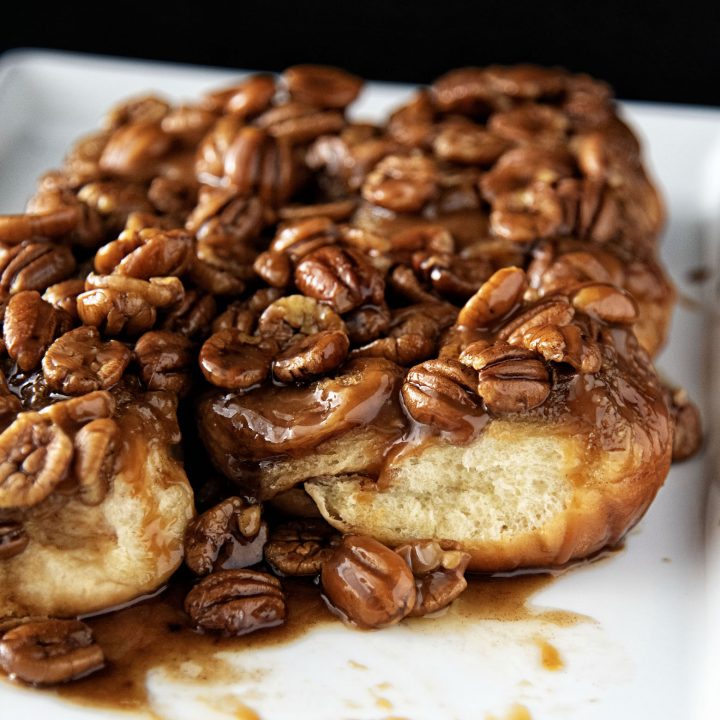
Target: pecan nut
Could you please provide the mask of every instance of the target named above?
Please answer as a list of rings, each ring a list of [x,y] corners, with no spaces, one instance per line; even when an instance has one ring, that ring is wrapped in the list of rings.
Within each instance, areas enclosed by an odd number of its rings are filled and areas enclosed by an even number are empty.
[[[456,550],[444,551],[436,541],[421,541],[403,545],[395,549],[412,570],[416,584],[416,600],[414,608],[409,615],[413,617],[420,617],[441,610],[453,602],[467,588],[467,582],[464,576],[470,557],[468,553]]]
[[[481,402],[475,393],[477,386],[477,374],[456,360],[438,360],[427,361],[411,369],[407,375],[401,391],[405,409],[415,421],[449,431],[455,431],[472,429],[472,419],[482,413]]]
[[[345,324],[339,316],[329,307],[320,303],[316,300],[302,295],[289,295],[276,300],[264,310],[258,321],[258,331],[261,335],[275,339],[281,346],[285,346],[297,335],[311,335],[324,331],[337,331],[346,332]]]
[[[330,305],[339,315],[348,312],[364,304],[381,304],[384,299],[384,283],[381,275],[361,253],[350,249],[343,249],[336,246],[325,246],[305,256],[295,269],[295,281],[298,288],[303,294]]]
[[[199,362],[202,373],[208,381],[216,386],[232,390],[246,390],[262,382],[269,376],[272,359],[277,351],[277,344],[273,338],[251,336],[241,331],[230,328],[215,333],[205,342],[200,351]]]
[[[486,328],[505,317],[519,306],[527,287],[527,279],[524,271],[516,267],[508,267],[499,270],[493,274],[467,302],[458,314],[457,325],[475,328]]]
[[[0,287],[12,293],[28,290],[44,291],[48,286],[67,279],[76,268],[76,261],[68,246],[38,241],[28,241],[16,246],[3,246],[0,250]]]
[[[138,340],[135,346],[135,356],[140,366],[141,376],[146,387],[150,390],[166,390],[174,392],[180,395],[184,395],[189,391],[191,384],[190,369],[193,363],[192,344],[190,340],[180,334],[164,330],[154,330],[143,334]]]
[[[80,218],[79,209],[75,206],[62,206],[46,212],[29,213],[14,215],[0,215],[0,243],[16,244],[35,237],[58,237],[71,232],[78,225]]]
[[[48,386],[51,390],[68,395],[81,395],[97,390],[107,390],[119,382],[131,358],[131,352],[125,345],[115,340],[103,341],[97,328],[90,326],[82,326],[66,333],[52,343],[43,357],[42,364],[43,375]]]
[[[510,345],[501,341],[488,348],[481,340],[481,349],[476,352],[474,343],[468,346],[459,357],[461,362],[478,370],[478,380],[477,391],[488,409],[498,414],[520,412],[535,408],[545,402],[550,393],[550,377],[544,362],[533,353]]]
[[[265,559],[271,566],[275,572],[281,575],[300,576],[317,575],[321,571],[323,563],[330,557],[339,540],[340,536],[335,529],[323,521],[311,519],[289,521],[273,529],[264,550]]]
[[[261,519],[261,509],[259,505],[249,504],[238,497],[229,497],[205,512],[190,523],[187,528],[184,543],[186,564],[197,575],[203,576],[217,570],[240,569],[262,562],[264,546],[267,540],[267,525]]]
[[[579,326],[572,324],[566,326],[546,325],[536,326],[530,329],[522,336],[521,341],[522,346],[541,355],[545,360],[560,363],[566,363],[572,366],[577,371],[585,373],[593,373],[598,371],[602,364],[602,357],[600,349],[596,342],[590,339],[585,339]]]
[[[43,501],[67,475],[73,455],[73,445],[69,436],[49,418],[33,412],[23,412],[0,436],[0,508],[12,508],[31,507]]]
[[[343,109],[355,100],[361,90],[364,83],[362,79],[337,68],[314,65],[297,65],[287,69],[283,74],[283,79],[292,98],[301,102],[318,107]]]
[[[612,285],[605,283],[588,283],[574,292],[571,299],[574,307],[592,318],[608,323],[631,324],[637,320],[638,316],[637,306],[633,298],[626,292]]]
[[[322,375],[340,366],[347,356],[349,348],[349,340],[346,332],[339,330],[325,330],[306,336],[301,335],[295,336],[275,358],[272,363],[272,371],[275,378],[281,382],[287,383],[310,380]]]
[[[11,296],[6,309],[3,325],[3,337],[8,354],[22,371],[31,371],[37,367],[46,350],[51,343],[58,329],[60,318],[55,308],[41,298],[37,291],[24,291]]]
[[[279,580],[267,573],[245,569],[217,571],[203,578],[187,595],[184,606],[194,625],[203,630],[218,631],[226,635],[239,636],[255,631],[280,625],[285,621],[286,613],[285,598]]]
[[[391,155],[382,159],[368,175],[362,187],[362,195],[369,202],[394,212],[405,213],[419,212],[437,193],[437,169],[433,160],[419,155],[407,157]]]
[[[105,497],[118,464],[120,448],[120,429],[116,422],[108,417],[93,420],[82,427],[74,437],[75,452],[74,471],[79,487],[79,499],[87,505],[98,505]]]
[[[364,629],[383,628],[397,623],[409,614],[415,605],[416,597],[415,581],[411,570],[401,557],[379,542],[367,536],[346,535],[322,567],[321,578],[324,593],[331,610],[347,623]]]
[[[102,668],[104,664],[104,654],[99,645],[94,641],[91,629],[84,623],[78,620],[56,620],[52,619],[26,622],[6,632],[0,641],[0,666],[10,677],[16,677],[25,682],[40,685],[58,684],[85,676]]]

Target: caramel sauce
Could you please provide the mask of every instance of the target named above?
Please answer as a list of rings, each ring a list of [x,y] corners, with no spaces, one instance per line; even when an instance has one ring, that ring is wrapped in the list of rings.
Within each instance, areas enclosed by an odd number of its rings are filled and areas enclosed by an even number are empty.
[[[542,637],[536,637],[534,641],[540,652],[540,662],[542,667],[546,670],[554,672],[563,669],[565,665],[564,661],[557,648]]]
[[[176,578],[163,592],[130,606],[105,614],[85,619],[105,652],[107,664],[104,669],[84,679],[52,689],[39,689],[35,692],[55,693],[63,699],[84,706],[152,713],[146,685],[146,676],[151,669],[161,667],[169,678],[178,682],[208,683],[208,687],[226,683],[259,680],[263,671],[241,670],[218,657],[219,653],[245,654],[261,648],[286,644],[323,625],[338,627],[339,622],[326,608],[317,585],[311,579],[287,578],[283,581],[288,603],[288,617],[285,625],[237,638],[198,633],[190,628],[181,604],[191,582],[186,577]],[[514,622],[539,619],[557,626],[567,626],[586,621],[585,617],[566,611],[533,607],[530,602],[533,595],[549,585],[554,578],[549,572],[499,577],[470,576],[467,589],[448,610],[433,618],[405,619],[404,623],[420,632],[447,633],[461,629],[464,624],[488,620]],[[241,720],[259,720],[257,713],[230,694],[208,692],[199,698],[209,706],[233,713]],[[380,709],[391,710],[391,705],[378,685],[377,704]],[[509,715],[507,720],[522,720],[530,715]],[[347,633],[360,631],[347,628]]]
[[[500,718],[491,714],[486,716],[485,720],[532,720],[532,717],[527,707],[521,704],[515,703],[509,709],[507,713]]]

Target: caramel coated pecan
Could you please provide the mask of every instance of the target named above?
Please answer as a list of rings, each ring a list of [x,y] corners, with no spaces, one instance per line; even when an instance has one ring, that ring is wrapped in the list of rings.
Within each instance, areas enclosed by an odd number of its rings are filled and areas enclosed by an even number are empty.
[[[525,274],[521,269],[514,267],[500,269],[494,273],[467,302],[458,314],[457,325],[475,328],[486,328],[495,322],[505,317],[519,305],[527,288],[527,280]]]
[[[264,551],[265,560],[270,564],[275,572],[281,575],[299,576],[316,575],[321,571],[323,563],[331,556],[341,537],[330,525],[320,520],[304,519],[290,521],[274,528],[271,533]]]
[[[292,97],[299,101],[320,107],[343,109],[355,100],[364,84],[362,79],[337,68],[317,65],[297,65],[287,69],[283,74],[283,78]]]
[[[561,144],[565,141],[569,127],[569,121],[566,115],[559,110],[548,105],[532,104],[518,106],[504,112],[493,114],[488,123],[489,130],[498,136],[514,143],[551,147]]]
[[[340,366],[347,356],[349,349],[349,339],[345,330],[325,330],[306,336],[297,336],[288,342],[284,348],[274,359],[272,365],[273,374],[277,380],[288,383],[313,379],[326,373]]]
[[[412,570],[416,584],[416,599],[414,609],[408,614],[412,617],[423,616],[445,608],[457,598],[467,587],[464,573],[470,559],[469,553],[456,550],[443,550],[439,543],[432,541],[418,541],[403,545],[395,549]]]
[[[269,251],[276,253],[286,253],[294,260],[298,260],[305,255],[321,247],[335,243],[339,238],[339,230],[335,223],[327,217],[315,217],[290,222],[282,225],[270,245]]]
[[[264,544],[267,540],[267,526],[261,519],[261,509],[259,505],[249,504],[238,497],[230,497],[208,510],[191,522],[186,531],[184,544],[185,550],[185,562],[192,571],[198,575],[204,576],[214,571],[249,567],[262,561]]]
[[[381,304],[384,299],[384,282],[382,276],[359,252],[334,246],[327,246],[314,251],[304,257],[295,270],[295,282],[298,288],[303,294],[330,305],[339,315],[348,312],[364,304]]]
[[[490,166],[510,147],[510,143],[499,135],[473,123],[449,123],[440,130],[433,141],[433,150],[436,156],[443,160],[466,165],[473,165]]]
[[[544,363],[535,353],[501,342],[488,346],[482,341],[478,346],[474,344],[469,345],[460,356],[460,362],[478,371],[478,381],[477,390],[488,409],[499,414],[521,412],[537,407],[546,400],[550,392],[550,376]]]
[[[205,378],[214,385],[233,390],[241,390],[248,389],[264,381],[269,374],[272,360],[277,351],[277,343],[272,337],[252,336],[232,328],[216,331],[202,346],[199,356],[199,364]]]
[[[49,388],[59,393],[70,395],[82,395],[91,391],[109,389],[119,382],[131,358],[131,352],[125,345],[115,340],[103,341],[96,327],[82,326],[66,333],[59,338],[49,347],[42,360],[43,375]]]
[[[105,664],[103,651],[93,638],[92,632],[86,624],[78,620],[54,620],[48,619],[26,622],[6,632],[0,640],[0,667],[9,675],[36,685],[48,685],[61,683],[87,675],[100,669]]]
[[[205,95],[202,104],[208,111],[217,112],[224,111],[244,118],[256,115],[265,110],[270,103],[276,91],[275,80],[271,75],[263,74],[254,74],[237,84]]]
[[[259,128],[251,127],[244,127],[239,130],[224,154],[223,163],[223,172],[228,181],[233,184],[241,195],[258,195],[264,202],[274,206],[285,204],[296,188],[298,182],[296,165],[291,146],[283,139],[275,138]]]
[[[402,558],[384,545],[367,536],[346,535],[327,560],[323,563],[321,575],[322,585],[330,608],[346,623],[365,629],[386,627],[397,623],[410,613],[415,605],[416,597],[415,581],[410,569]]]
[[[210,333],[212,323],[217,313],[217,305],[213,296],[194,289],[186,290],[183,300],[166,314],[162,322],[162,329],[178,333],[192,339],[202,338]]]
[[[578,310],[593,318],[607,323],[630,324],[634,323],[638,317],[638,310],[634,299],[626,292],[612,285],[604,283],[589,283],[576,290],[572,296],[572,304]]]
[[[174,392],[180,395],[185,395],[191,388],[191,378],[190,371],[193,364],[192,344],[190,340],[181,334],[163,330],[154,330],[143,334],[137,341],[135,347],[135,356],[139,365],[142,379],[148,390],[166,390]]]
[[[561,327],[569,325],[575,314],[574,309],[565,295],[554,295],[545,298],[524,308],[504,324],[497,334],[499,339],[512,343],[521,343],[524,336],[534,328],[549,324]]]
[[[143,120],[128,123],[121,126],[112,133],[99,158],[99,167],[103,172],[135,180],[149,179],[156,173],[159,160],[168,152],[172,143],[172,137],[163,131],[160,122]]]
[[[300,295],[290,295],[276,300],[264,310],[258,321],[258,331],[261,335],[274,339],[283,346],[290,342],[297,334],[309,336],[324,331],[345,331],[345,326],[341,318],[330,308],[314,299]]]
[[[76,300],[78,295],[84,291],[84,280],[79,278],[67,280],[50,286],[45,290],[42,298],[56,308],[68,314],[73,320],[77,320],[77,305]]]
[[[0,508],[13,508],[32,507],[45,499],[66,476],[73,456],[73,445],[71,439],[49,418],[33,412],[23,412],[0,436]]]
[[[15,246],[0,246],[0,288],[11,293],[34,290],[43,292],[48,286],[69,278],[77,265],[69,247],[42,242],[28,241]]]
[[[245,569],[216,571],[202,579],[187,595],[184,606],[194,625],[203,630],[221,632],[226,635],[238,636],[281,624],[285,621],[286,613],[285,598],[279,580],[267,573]]]
[[[472,426],[472,418],[482,413],[481,400],[476,396],[477,376],[473,370],[457,361],[436,359],[428,361],[412,368],[408,373],[401,390],[404,406],[409,415],[418,422],[436,427],[448,431],[466,430]]]
[[[8,354],[17,364],[22,371],[29,371],[35,369],[58,331],[62,328],[62,318],[52,305],[44,301],[36,291],[24,291],[11,296],[6,309],[3,324],[3,338]]]
[[[137,335],[149,329],[155,322],[157,309],[169,308],[181,302],[184,296],[184,289],[180,279],[173,277],[160,278],[152,277],[149,281],[118,275],[98,275],[91,273],[86,279],[86,291],[77,297],[78,314],[85,324],[101,328],[104,333],[111,335]]]
[[[58,237],[70,233],[78,224],[80,220],[80,211],[77,206],[63,206],[47,212],[29,213],[14,215],[0,215],[0,243],[16,244],[37,237]]]
[[[101,274],[113,273],[134,278],[149,280],[154,277],[181,276],[189,265],[192,252],[192,241],[190,236],[182,230],[174,230],[166,231],[153,228],[148,228],[138,232],[124,231],[119,239],[99,249],[94,261],[96,271]]]
[[[91,420],[77,432],[74,439],[75,455],[74,472],[79,488],[79,499],[87,505],[99,505],[107,494],[111,481],[116,471],[119,458],[121,436],[119,427],[115,421],[109,418]]]
[[[367,177],[362,188],[362,196],[371,203],[395,212],[418,212],[437,192],[437,168],[431,159],[418,155],[405,157],[396,155],[391,155],[381,160]]]
[[[571,365],[575,370],[585,373],[593,373],[598,371],[602,364],[602,355],[598,344],[592,339],[584,338],[581,328],[575,324],[560,326],[550,324],[531,327],[520,339],[520,344],[529,350],[536,352],[546,360]]]
[[[269,134],[294,146],[308,143],[320,136],[336,133],[341,130],[345,123],[342,113],[335,110],[320,110],[314,106],[299,102],[290,102],[284,105],[272,108],[256,119],[255,124],[267,130]]]

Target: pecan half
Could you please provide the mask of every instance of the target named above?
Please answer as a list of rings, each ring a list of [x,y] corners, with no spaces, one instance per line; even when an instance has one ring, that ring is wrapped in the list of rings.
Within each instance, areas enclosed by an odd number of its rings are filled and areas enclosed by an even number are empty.
[[[289,68],[283,73],[283,79],[293,99],[319,107],[343,109],[357,98],[364,83],[362,79],[337,68],[317,65],[297,65]]]
[[[336,246],[325,246],[305,256],[295,269],[295,282],[298,288],[303,294],[330,305],[339,315],[348,312],[364,304],[381,304],[384,299],[384,283],[381,275],[365,258],[361,253],[350,249],[343,249]]]
[[[263,559],[263,550],[267,537],[267,525],[261,521],[261,506],[250,504],[238,497],[229,497],[205,512],[190,523],[186,531],[184,544],[186,565],[197,575],[203,576],[215,571],[227,569],[238,569],[257,564]]]
[[[638,316],[637,306],[633,298],[626,292],[612,285],[604,283],[589,283],[576,290],[572,296],[572,303],[575,308],[595,319],[608,323],[631,324],[637,320]]]
[[[489,410],[500,414],[526,411],[542,404],[550,394],[550,379],[546,366],[534,353],[501,342],[489,347],[481,341],[481,349],[476,351],[475,344],[469,345],[460,356],[460,362],[478,370],[478,380],[477,391]]]
[[[191,379],[190,370],[193,363],[192,344],[189,339],[180,334],[164,330],[155,330],[143,334],[138,340],[135,346],[135,356],[140,366],[141,376],[146,387],[150,390],[168,390],[184,396],[191,388]]]
[[[340,366],[347,356],[349,348],[349,340],[345,331],[339,330],[325,330],[306,336],[297,336],[290,341],[272,363],[272,371],[275,378],[282,382],[288,383],[313,379],[330,371]]]
[[[74,472],[80,488],[80,500],[87,505],[98,505],[105,497],[117,466],[120,447],[120,429],[116,422],[109,418],[94,419],[82,427],[75,436],[74,441],[75,451]]]
[[[35,290],[42,292],[49,286],[68,278],[75,270],[76,262],[69,248],[63,245],[57,245],[46,242],[28,241],[16,246],[0,246],[0,288],[12,293]]]
[[[282,575],[298,576],[317,575],[321,571],[323,563],[331,556],[340,538],[339,533],[324,521],[309,519],[290,521],[274,528],[270,535],[264,551],[265,560],[269,563],[275,572]]]
[[[321,575],[322,584],[330,609],[346,623],[365,629],[381,628],[396,624],[411,612],[415,604],[416,590],[414,578],[410,569],[400,556],[381,543],[367,536],[346,535],[323,565]]]
[[[226,635],[239,636],[262,629],[276,626],[285,622],[286,610],[285,600],[279,580],[267,573],[245,569],[216,571],[202,579],[187,595],[184,606],[194,625],[203,630],[219,631]]]
[[[467,587],[464,573],[470,559],[470,554],[456,550],[444,551],[436,541],[419,541],[400,546],[395,550],[405,561],[411,569],[415,578],[416,588],[416,600],[413,610],[408,614],[412,617],[420,617],[443,609],[455,600]]]
[[[411,369],[407,375],[401,391],[405,409],[412,418],[418,422],[436,427],[448,431],[455,431],[472,429],[472,418],[483,412],[480,400],[475,393],[477,386],[477,374],[456,360],[428,360]]]
[[[37,291],[23,291],[11,296],[6,309],[3,325],[3,337],[8,354],[22,371],[31,371],[37,367],[46,350],[51,343],[58,329],[60,318],[57,310],[42,299]]]
[[[466,303],[459,313],[457,320],[458,325],[474,328],[486,328],[506,316],[520,304],[527,287],[527,280],[524,271],[516,267],[510,267],[501,269],[494,273]]]
[[[9,675],[25,682],[40,685],[57,684],[85,676],[102,668],[104,664],[104,654],[99,645],[95,643],[90,628],[84,623],[78,620],[52,620],[48,619],[26,622],[4,634],[0,642],[0,666]]]
[[[382,159],[368,175],[362,187],[362,195],[369,202],[395,212],[418,212],[437,192],[437,170],[434,162],[430,159],[419,155],[407,157],[392,155]]]
[[[107,390],[119,382],[131,358],[131,352],[125,345],[115,340],[103,341],[97,328],[90,326],[82,326],[66,333],[52,343],[43,357],[42,368],[46,383],[51,390],[68,395],[81,395],[96,390]]]
[[[272,359],[277,351],[277,343],[273,338],[252,336],[231,328],[216,332],[205,342],[200,351],[199,362],[202,373],[209,382],[220,387],[233,390],[242,390],[250,388],[264,381],[270,371]]]

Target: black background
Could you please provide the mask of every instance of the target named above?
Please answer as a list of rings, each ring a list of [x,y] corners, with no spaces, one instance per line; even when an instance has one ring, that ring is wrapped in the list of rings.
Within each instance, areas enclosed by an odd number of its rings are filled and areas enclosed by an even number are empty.
[[[7,0],[0,25],[0,51],[18,47],[41,47],[249,69],[278,70],[297,62],[314,62],[339,65],[368,78],[425,83],[454,66],[528,61],[588,72],[614,84],[619,98],[720,105],[720,1],[663,3],[641,2],[523,2],[516,0],[488,2],[448,0],[434,3],[384,0],[296,2],[221,3],[196,0],[192,3],[151,2],[39,3]]]

